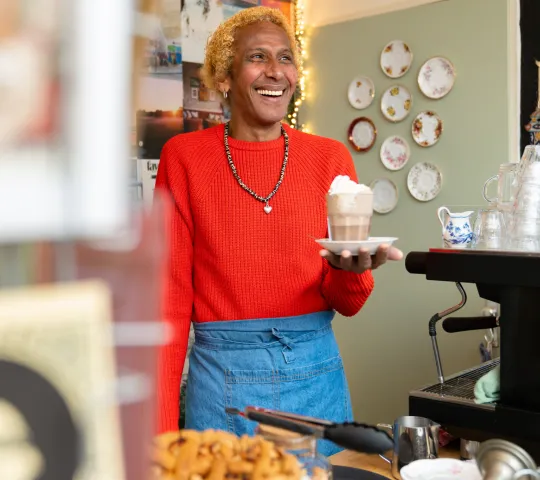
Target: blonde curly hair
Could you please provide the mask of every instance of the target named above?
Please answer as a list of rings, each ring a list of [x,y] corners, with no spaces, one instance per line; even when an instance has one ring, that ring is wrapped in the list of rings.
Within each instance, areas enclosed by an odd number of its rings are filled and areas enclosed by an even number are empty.
[[[298,66],[298,51],[294,31],[284,14],[279,10],[269,7],[251,7],[240,11],[219,25],[213,34],[209,37],[206,48],[204,64],[200,72],[201,79],[208,89],[218,90],[218,83],[225,80],[231,69],[235,53],[234,43],[237,31],[244,27],[261,22],[270,22],[282,28],[287,35],[290,43],[294,64]]]

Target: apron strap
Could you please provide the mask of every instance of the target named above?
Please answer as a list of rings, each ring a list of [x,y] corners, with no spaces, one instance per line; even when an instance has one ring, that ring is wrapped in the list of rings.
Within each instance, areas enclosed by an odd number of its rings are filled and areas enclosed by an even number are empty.
[[[276,328],[272,328],[272,333],[278,340],[283,346],[282,353],[286,363],[293,363],[295,360],[295,355],[292,347],[293,347],[295,343],[294,339],[292,339],[283,334]]]

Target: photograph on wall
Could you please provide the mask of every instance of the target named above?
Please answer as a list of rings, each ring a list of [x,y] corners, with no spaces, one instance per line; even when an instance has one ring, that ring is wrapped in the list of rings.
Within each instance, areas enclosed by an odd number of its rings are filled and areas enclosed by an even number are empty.
[[[206,87],[200,78],[199,73],[202,64],[188,62],[184,62],[183,67],[183,81],[184,101],[183,105],[184,109],[222,114],[221,100],[220,96],[217,92]]]
[[[202,64],[185,62],[183,66],[184,92],[184,132],[191,132],[208,128],[218,125],[230,119],[230,111],[222,104],[220,95],[215,91],[207,88],[201,80],[199,74]]]
[[[151,74],[141,78],[139,92],[137,118],[137,135],[138,157],[145,159],[155,159],[160,157],[161,150],[166,142],[174,136],[184,131],[183,112],[183,86],[182,75]]]
[[[258,6],[260,2],[259,0],[222,0],[223,5],[227,5],[240,7],[243,8],[247,8],[255,6]]]
[[[259,0],[222,0],[223,5],[224,9],[226,7],[234,7],[239,9],[243,9],[252,7],[257,6],[260,4]]]
[[[245,9],[246,7],[234,5],[232,4],[223,3],[223,17],[225,21],[237,13]]]
[[[260,5],[262,6],[274,8],[281,10],[287,18],[291,25],[293,25],[293,2],[290,0],[260,0]]]
[[[158,158],[153,160],[138,160],[138,178],[142,185],[142,198],[145,204],[149,206],[152,206],[159,162]]]
[[[159,21],[155,29],[152,39],[147,43],[144,57],[143,68],[144,72],[168,74],[181,73],[182,59],[181,34],[181,0],[162,0],[162,9],[159,16]]]
[[[223,20],[223,4],[221,0],[182,0],[181,25],[181,35],[182,55],[183,61],[187,62],[202,63],[208,38]]]
[[[223,13],[224,21],[240,11],[248,8],[256,6],[259,4],[259,0],[223,0]]]
[[[201,130],[216,126],[224,122],[224,117],[222,113],[217,113],[184,109],[184,129],[185,133]]]

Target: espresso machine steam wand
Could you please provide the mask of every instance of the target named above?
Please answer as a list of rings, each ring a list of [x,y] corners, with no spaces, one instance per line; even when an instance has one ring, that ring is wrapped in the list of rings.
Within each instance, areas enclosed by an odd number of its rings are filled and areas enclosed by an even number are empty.
[[[429,321],[429,334],[431,338],[435,359],[439,383],[444,385],[444,377],[440,355],[437,339],[436,324],[445,317],[461,309],[466,303],[467,299],[467,295],[460,282],[456,282],[455,284],[461,296],[461,301],[457,304],[441,312],[435,314]]]

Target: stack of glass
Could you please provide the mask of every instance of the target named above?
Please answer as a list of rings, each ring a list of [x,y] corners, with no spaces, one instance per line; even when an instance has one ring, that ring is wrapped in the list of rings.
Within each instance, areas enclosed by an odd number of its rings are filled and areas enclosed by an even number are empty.
[[[505,248],[509,250],[540,252],[540,146],[526,146],[522,159],[517,168],[515,197],[509,221]]]

